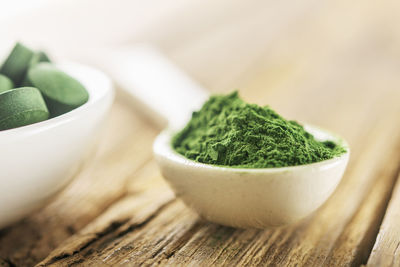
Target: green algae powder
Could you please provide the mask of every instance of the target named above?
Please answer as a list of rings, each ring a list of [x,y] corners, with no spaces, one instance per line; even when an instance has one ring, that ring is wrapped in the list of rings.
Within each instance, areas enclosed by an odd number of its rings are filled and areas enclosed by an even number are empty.
[[[247,103],[240,99],[236,91],[228,95],[220,95],[212,96],[198,112],[194,112],[191,119],[184,129],[177,133],[172,140],[172,146],[178,153],[192,160],[203,163],[215,165],[245,168],[264,168],[294,166],[312,163],[333,158],[342,154],[347,151],[341,146],[331,141],[319,142],[297,122],[286,120],[267,106],[263,107]]]

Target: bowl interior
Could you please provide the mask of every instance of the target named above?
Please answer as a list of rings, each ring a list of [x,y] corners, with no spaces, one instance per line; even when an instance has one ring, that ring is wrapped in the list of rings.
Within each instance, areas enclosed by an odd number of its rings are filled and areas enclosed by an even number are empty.
[[[9,142],[15,138],[24,137],[27,135],[34,134],[41,132],[58,125],[68,123],[68,121],[76,119],[80,116],[81,112],[85,112],[102,99],[107,98],[113,99],[114,95],[114,89],[110,78],[102,72],[88,66],[71,62],[64,62],[56,65],[61,69],[82,83],[88,92],[89,96],[88,102],[73,110],[59,116],[40,122],[16,128],[0,131],[0,144],[4,142]]]

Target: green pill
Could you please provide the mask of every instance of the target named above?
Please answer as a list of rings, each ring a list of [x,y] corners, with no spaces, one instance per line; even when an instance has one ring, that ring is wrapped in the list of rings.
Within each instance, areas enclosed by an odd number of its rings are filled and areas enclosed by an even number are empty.
[[[81,83],[67,74],[61,71],[54,66],[48,63],[39,63],[28,70],[27,77],[28,82],[33,86],[39,89],[43,95],[51,115],[53,117],[57,116],[70,111],[82,105],[87,102],[89,98],[89,94]]]
[[[30,64],[30,62],[34,54],[34,52],[20,43],[17,43],[3,64],[0,70],[0,73],[5,75],[9,77],[17,87],[23,80],[27,70]]]
[[[35,52],[30,61],[29,66],[30,67],[32,67],[37,64],[41,62],[51,62],[50,58],[47,55],[47,54],[42,51],[37,51],[39,52]]]
[[[8,90],[12,89],[14,86],[13,82],[6,76],[1,74],[0,75],[0,93],[1,93]]]
[[[49,113],[44,100],[39,90],[35,88],[31,87],[23,87],[9,90],[0,94],[0,130],[10,129],[39,122],[48,119]]]
[[[51,63],[51,61],[48,56],[44,52],[40,51],[36,52],[35,52],[31,59],[29,64],[28,69],[32,67],[41,62],[44,62]],[[31,85],[25,74],[25,78],[21,81],[20,85],[21,87],[28,86],[28,87],[31,86]]]

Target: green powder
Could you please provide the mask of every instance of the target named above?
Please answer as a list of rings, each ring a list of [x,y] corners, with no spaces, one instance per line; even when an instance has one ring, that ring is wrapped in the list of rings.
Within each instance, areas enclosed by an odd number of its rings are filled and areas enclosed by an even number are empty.
[[[307,164],[329,159],[343,154],[346,150],[341,146],[331,141],[319,142],[299,124],[294,121],[288,121],[267,106],[263,107],[253,104],[249,104],[240,99],[237,92],[224,96],[219,95],[211,97],[198,112],[194,112],[190,121],[183,130],[179,132],[173,137],[172,146],[177,152],[188,158],[198,162],[216,165],[246,168],[263,168],[293,166]]]

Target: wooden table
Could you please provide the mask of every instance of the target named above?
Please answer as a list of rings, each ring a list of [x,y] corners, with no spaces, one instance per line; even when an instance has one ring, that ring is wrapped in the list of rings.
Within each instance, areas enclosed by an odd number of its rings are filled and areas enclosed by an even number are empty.
[[[0,266],[98,265],[202,265],[342,266],[400,266],[400,62],[399,1],[359,1],[311,2],[301,3],[271,1],[256,8],[242,8],[239,20],[232,16],[217,27],[209,26],[206,31],[181,35],[178,39],[168,36],[161,40],[154,40],[168,56],[211,91],[225,93],[237,88],[247,101],[270,106],[286,117],[322,126],[338,133],[347,139],[351,148],[351,159],[342,182],[327,203],[312,216],[301,223],[283,228],[262,230],[245,230],[229,228],[204,221],[177,200],[161,177],[152,157],[151,144],[159,130],[148,120],[118,97],[99,144],[70,185],[43,209],[0,232]]]

